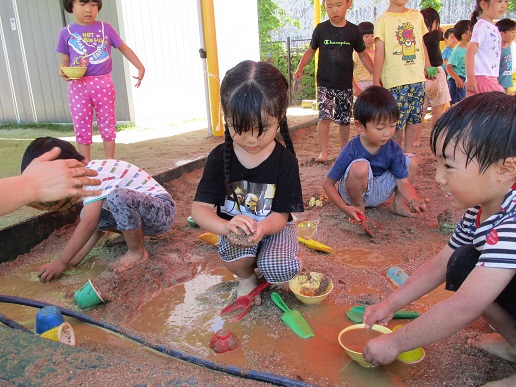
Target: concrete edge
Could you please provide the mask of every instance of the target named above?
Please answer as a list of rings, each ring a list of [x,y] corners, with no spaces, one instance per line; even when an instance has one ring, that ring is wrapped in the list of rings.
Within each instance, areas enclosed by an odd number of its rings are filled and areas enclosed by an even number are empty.
[[[64,226],[75,222],[82,206],[80,203],[70,209],[64,212],[53,211],[44,213],[0,230],[0,263],[10,261],[15,259],[20,255],[30,252],[31,249],[46,239],[54,231]],[[207,156],[200,158],[171,169],[152,175],[161,184],[180,178],[182,174],[191,172],[204,166]],[[317,123],[317,117],[308,121],[290,128],[291,134],[300,129],[316,125]]]

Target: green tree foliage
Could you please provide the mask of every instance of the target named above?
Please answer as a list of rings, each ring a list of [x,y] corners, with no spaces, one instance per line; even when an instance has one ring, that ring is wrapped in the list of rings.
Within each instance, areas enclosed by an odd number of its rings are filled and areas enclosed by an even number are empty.
[[[286,16],[285,10],[280,7],[271,0],[258,0],[258,13],[260,48],[260,59],[269,62],[275,66],[288,78],[288,56],[286,42],[273,42],[270,33],[274,31],[288,23],[300,28],[300,22]],[[315,72],[315,65],[313,60],[304,68],[304,76],[298,88],[298,92],[293,95],[293,100],[311,99],[315,98],[314,76]],[[302,55],[306,49],[306,46],[303,51],[297,50],[291,53],[291,75],[295,72]],[[291,77],[289,81],[293,83]]]
[[[431,8],[435,9],[438,13],[440,11],[443,6],[442,0],[421,0],[420,5],[420,9]]]

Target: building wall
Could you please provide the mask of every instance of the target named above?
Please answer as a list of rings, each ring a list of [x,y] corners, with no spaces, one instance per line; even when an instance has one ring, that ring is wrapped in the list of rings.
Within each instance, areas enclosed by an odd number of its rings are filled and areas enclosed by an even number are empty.
[[[138,89],[133,88],[137,71],[117,50],[112,50],[113,62],[112,74],[117,93],[116,113],[118,122],[144,123],[155,120],[173,123],[207,117],[203,62],[199,55],[201,44],[201,34],[198,1],[126,0],[105,0],[97,19],[111,23],[126,43],[138,56],[146,68],[145,78]],[[67,93],[67,83],[57,75],[61,56],[54,51],[59,31],[64,25],[73,21],[73,15],[61,12],[61,0],[0,0],[0,122],[71,122]],[[259,59],[257,0],[214,0],[219,62],[219,75],[221,80],[227,70],[243,59]],[[15,30],[11,29],[10,18],[15,20]]]

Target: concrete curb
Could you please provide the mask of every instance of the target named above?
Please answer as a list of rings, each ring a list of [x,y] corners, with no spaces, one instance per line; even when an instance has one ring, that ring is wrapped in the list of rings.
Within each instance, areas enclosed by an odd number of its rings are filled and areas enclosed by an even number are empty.
[[[31,249],[44,240],[54,231],[68,224],[75,222],[83,205],[78,204],[65,212],[48,212],[0,230],[0,263],[10,261],[15,259],[20,255],[28,253]],[[182,176],[182,174],[191,172],[204,166],[207,156],[205,156],[177,167],[158,173],[152,176],[161,184],[174,180]],[[316,125],[318,118],[314,118],[290,128],[291,134],[300,129]]]

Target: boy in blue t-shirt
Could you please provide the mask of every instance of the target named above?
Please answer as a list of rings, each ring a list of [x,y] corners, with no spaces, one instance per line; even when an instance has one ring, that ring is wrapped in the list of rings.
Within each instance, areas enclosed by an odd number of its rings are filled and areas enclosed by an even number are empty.
[[[309,47],[302,56],[294,76],[295,81],[299,81],[303,74],[303,69],[310,61],[318,49],[319,57],[317,76],[317,95],[319,114],[317,131],[320,153],[317,161],[326,163],[328,155],[328,148],[329,128],[331,120],[339,125],[340,146],[342,150],[349,140],[351,111],[353,96],[353,51],[356,51],[365,68],[372,74],[373,66],[372,60],[367,53],[362,34],[358,26],[346,20],[346,13],[352,4],[352,0],[322,0],[329,19],[320,23],[315,27]]]
[[[512,58],[511,45],[514,39],[516,32],[516,22],[510,19],[506,18],[500,20],[495,24],[500,32],[502,40],[502,48],[500,66],[500,74],[498,80],[500,84],[507,92],[509,88],[513,86],[512,73]]]
[[[453,28],[448,28],[444,33],[444,41],[446,46],[445,47],[442,52],[443,65],[442,66],[445,71],[446,71],[446,66],[451,55],[451,54],[458,43],[458,41],[455,37],[454,33]]]
[[[412,183],[417,170],[417,163],[414,154],[404,154],[400,145],[392,139],[396,129],[396,125],[399,115],[399,109],[395,99],[388,90],[380,86],[370,86],[359,95],[354,106],[354,114],[355,126],[360,134],[353,138],[342,151],[324,180],[323,187],[330,200],[352,220],[359,221],[357,213],[365,214],[365,207],[374,207],[387,201],[394,192],[395,196],[390,211],[400,216],[415,217],[414,213],[420,213],[426,210],[426,201],[419,198]]]
[[[452,53],[449,59],[446,68],[448,84],[451,98],[450,104],[452,105],[462,100],[466,97],[466,89],[465,85],[466,75],[465,58],[468,45],[471,38],[470,21],[468,20],[462,20],[454,25],[454,34],[459,43]]]

